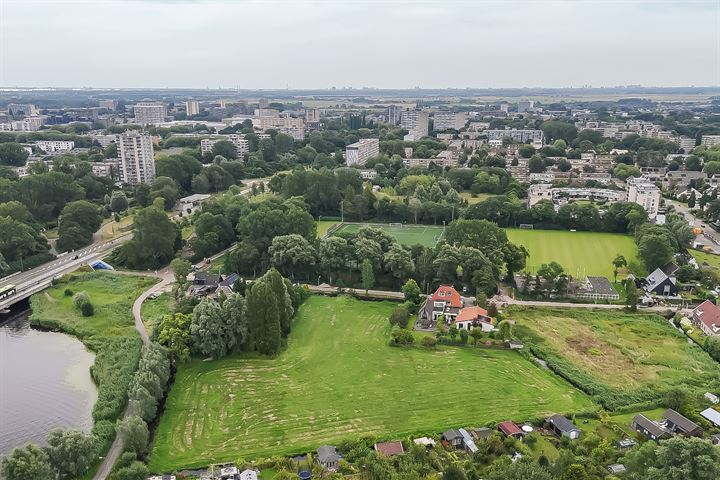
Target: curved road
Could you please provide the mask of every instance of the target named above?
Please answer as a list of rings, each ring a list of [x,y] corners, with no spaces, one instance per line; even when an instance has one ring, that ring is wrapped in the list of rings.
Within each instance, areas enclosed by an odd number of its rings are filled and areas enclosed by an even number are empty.
[[[141,316],[141,308],[144,301],[152,294],[163,290],[174,281],[174,276],[169,267],[152,275],[161,279],[161,281],[152,286],[141,294],[135,301],[132,308],[135,326],[143,342],[143,349],[149,345],[149,337]],[[92,480],[105,480],[112,470],[115,463],[123,451],[123,442],[120,435],[116,435],[115,439]],[[130,415],[129,409],[126,408],[123,419]]]

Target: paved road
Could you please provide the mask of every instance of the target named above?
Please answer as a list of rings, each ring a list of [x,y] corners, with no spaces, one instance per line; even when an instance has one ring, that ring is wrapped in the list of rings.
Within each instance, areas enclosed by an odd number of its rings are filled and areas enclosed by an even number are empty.
[[[97,243],[76,251],[63,254],[59,257],[35,268],[7,276],[0,279],[0,286],[15,285],[17,289],[17,294],[5,300],[0,302],[0,309],[5,308],[13,303],[47,287],[54,278],[59,277],[83,265],[100,259],[113,249],[131,239],[133,234],[129,233],[112,241]]]
[[[161,278],[160,282],[152,286],[141,294],[135,301],[132,308],[135,326],[142,340],[145,349],[150,343],[149,337],[141,316],[141,308],[144,301],[152,294],[163,290],[175,280],[172,272],[169,267],[153,275]],[[115,439],[102,462],[95,475],[92,480],[105,480],[112,470],[112,468],[123,451],[123,441],[120,435],[116,435]],[[127,407],[122,418],[128,417],[130,413]]]
[[[676,211],[683,215],[690,225],[694,228],[699,228],[703,229],[703,233],[695,236],[694,243],[698,243],[712,251],[711,253],[720,254],[720,235],[708,224],[703,220],[695,217],[686,205],[679,202],[667,199],[666,202],[674,207]]]

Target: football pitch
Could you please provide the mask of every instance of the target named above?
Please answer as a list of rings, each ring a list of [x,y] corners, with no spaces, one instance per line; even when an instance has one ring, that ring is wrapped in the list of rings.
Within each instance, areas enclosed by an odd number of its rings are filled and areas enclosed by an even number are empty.
[[[380,229],[391,236],[396,239],[398,243],[410,246],[419,244],[425,246],[433,247],[444,237],[444,227],[435,225],[410,225],[388,224],[356,223],[345,223],[334,233],[347,233],[352,234],[357,232],[363,227],[369,226]]]
[[[612,260],[618,255],[623,255],[629,261],[637,260],[637,248],[632,237],[627,235],[597,232],[578,232],[554,230],[529,230],[510,228],[505,230],[510,242],[527,247],[530,255],[527,260],[527,270],[534,273],[544,263],[555,261],[562,265],[566,272],[577,278],[583,278],[587,275],[613,278],[613,269]],[[422,225],[377,224],[365,223],[345,223],[336,232],[356,233],[362,227],[369,226],[383,230],[402,244],[409,246],[419,244],[433,248],[444,236],[444,226]]]

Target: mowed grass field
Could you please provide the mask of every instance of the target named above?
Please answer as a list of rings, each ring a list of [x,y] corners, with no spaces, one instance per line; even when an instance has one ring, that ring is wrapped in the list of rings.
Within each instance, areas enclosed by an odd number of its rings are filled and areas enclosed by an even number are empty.
[[[566,272],[577,278],[583,278],[587,275],[596,276],[603,276],[613,280],[613,271],[612,260],[619,254],[623,255],[629,261],[637,259],[637,248],[633,238],[627,235],[593,232],[580,232],[544,230],[506,229],[507,236],[510,241],[516,244],[525,246],[530,254],[527,260],[526,269],[535,273],[542,264],[554,261],[562,265]]]
[[[593,232],[577,232],[550,230],[505,229],[509,240],[513,243],[526,246],[530,254],[527,260],[527,269],[535,273],[542,264],[556,261],[564,267],[565,271],[574,277],[583,278],[587,275],[613,278],[612,260],[620,253],[629,261],[637,259],[637,248],[633,238],[627,235]],[[355,233],[364,226],[372,226],[383,230],[401,243],[409,246],[417,244],[433,247],[442,239],[444,231],[442,226],[420,225],[391,226],[386,224],[345,223],[337,232]]]
[[[320,238],[324,236],[330,228],[340,222],[333,220],[320,220],[316,221],[317,231],[317,237]]]
[[[717,363],[699,347],[689,343],[685,335],[674,328],[660,316],[649,314],[628,315],[617,311],[587,311],[560,309],[534,309],[512,308],[507,314],[516,321],[516,332],[522,336],[528,329],[533,342],[572,364],[579,372],[614,391],[629,392],[651,389],[663,390],[681,385],[706,389],[720,388],[720,369]]]
[[[399,243],[410,246],[418,244],[426,246],[433,247],[441,240],[444,234],[444,229],[442,226],[424,225],[415,225],[393,226],[386,224],[358,223],[344,223],[335,233],[355,233],[363,227],[368,226],[379,228],[396,239]]]
[[[395,305],[389,302],[364,302],[347,297],[328,297],[312,296],[300,309],[294,323],[287,350],[274,359],[237,357],[211,362],[195,360],[179,369],[156,434],[149,461],[151,471],[163,471],[243,458],[301,453],[344,438],[372,435],[386,439],[401,438],[411,434],[437,433],[451,427],[491,424],[507,419],[522,420],[552,413],[585,411],[597,408],[590,399],[563,380],[522,357],[515,351],[446,347],[430,350],[421,347],[395,348],[388,346],[389,330],[388,316]]]

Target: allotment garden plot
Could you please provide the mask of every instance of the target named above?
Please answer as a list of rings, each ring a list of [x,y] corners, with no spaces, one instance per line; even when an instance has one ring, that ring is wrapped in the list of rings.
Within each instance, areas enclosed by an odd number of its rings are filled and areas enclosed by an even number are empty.
[[[549,362],[550,366],[590,393],[595,394],[607,407],[614,408],[649,400],[656,401],[669,389],[682,386],[701,392],[720,390],[720,367],[701,348],[688,342],[687,338],[660,316],[649,314],[630,315],[615,311],[586,311],[562,309],[523,309],[516,307],[507,312],[517,323],[516,332],[528,342],[533,342],[532,351]]]
[[[389,327],[387,319],[394,305],[387,302],[364,302],[346,297],[333,298],[313,296],[302,306],[294,323],[287,350],[274,359],[236,357],[213,362],[195,361],[179,368],[156,434],[150,458],[151,471],[162,471],[206,465],[210,462],[305,452],[327,443],[335,443],[344,438],[371,435],[390,439],[412,434],[436,433],[451,427],[490,424],[506,419],[524,420],[556,412],[566,413],[593,410],[597,407],[587,396],[556,376],[513,351],[447,347],[430,350],[418,346],[405,349],[388,347]]]

